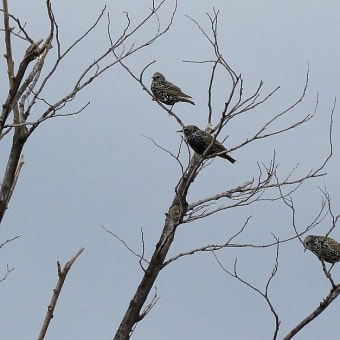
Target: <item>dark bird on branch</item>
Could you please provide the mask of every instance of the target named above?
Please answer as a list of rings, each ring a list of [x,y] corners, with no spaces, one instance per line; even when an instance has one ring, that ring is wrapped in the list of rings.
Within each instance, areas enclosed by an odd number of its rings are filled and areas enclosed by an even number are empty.
[[[192,97],[182,92],[179,87],[166,80],[164,76],[161,73],[157,72],[152,77],[153,80],[151,86],[151,90],[154,95],[155,99],[167,105],[173,105],[178,102],[187,102],[195,106],[194,102],[187,98],[192,98]]]
[[[319,259],[333,264],[340,261],[340,243],[331,238],[323,236],[310,235],[305,238],[304,242],[305,250],[307,249],[314,253]]]
[[[210,146],[209,150],[205,156],[218,156],[226,159],[232,163],[236,163],[234,162],[237,161],[227,154],[227,150],[221,143],[216,140],[208,133],[200,129],[196,126],[190,125],[184,127],[183,131],[187,142],[194,151],[202,156],[209,146]]]

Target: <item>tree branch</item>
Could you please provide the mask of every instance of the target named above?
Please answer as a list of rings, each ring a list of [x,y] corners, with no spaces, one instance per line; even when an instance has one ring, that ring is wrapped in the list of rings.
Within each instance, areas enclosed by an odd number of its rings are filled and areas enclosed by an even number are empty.
[[[45,318],[41,328],[40,333],[38,337],[38,340],[42,340],[44,339],[51,320],[52,320],[54,311],[63,286],[67,275],[73,264],[80,255],[84,250],[84,248],[80,248],[76,253],[65,265],[62,270],[59,260],[58,262],[57,260],[58,279],[59,277],[56,287],[54,288],[52,298],[47,310]]]
[[[289,340],[291,339],[308,324],[317,317],[339,296],[340,292],[340,284],[337,285],[331,289],[329,293],[323,301],[321,301],[318,307],[295,327],[282,339],[284,340]]]

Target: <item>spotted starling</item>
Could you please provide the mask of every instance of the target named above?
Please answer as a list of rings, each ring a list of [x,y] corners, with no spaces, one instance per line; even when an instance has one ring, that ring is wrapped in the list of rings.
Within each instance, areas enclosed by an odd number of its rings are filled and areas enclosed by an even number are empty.
[[[155,99],[167,105],[173,105],[178,102],[187,102],[193,105],[195,105],[193,101],[187,99],[192,97],[182,92],[179,87],[166,80],[164,76],[161,73],[157,72],[152,77],[153,80],[151,86],[151,90],[155,97]]]
[[[234,163],[236,160],[229,156],[225,147],[219,142],[216,139],[211,146],[209,145],[213,142],[213,137],[208,133],[204,131],[193,125],[185,126],[183,130],[187,142],[194,151],[199,154],[202,155],[209,146],[210,146],[207,156],[215,155],[226,159],[232,163]]]
[[[315,254],[319,259],[333,264],[340,261],[340,244],[333,239],[328,237],[312,235],[310,235],[305,238],[304,243],[305,248],[309,250]]]

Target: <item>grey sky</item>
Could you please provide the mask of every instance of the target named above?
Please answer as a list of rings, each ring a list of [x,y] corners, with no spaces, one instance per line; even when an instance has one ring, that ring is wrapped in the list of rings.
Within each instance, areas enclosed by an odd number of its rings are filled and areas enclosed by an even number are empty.
[[[79,97],[73,109],[91,100],[91,105],[78,116],[49,120],[35,132],[24,150],[26,162],[1,228],[1,241],[19,235],[19,239],[1,250],[0,269],[2,273],[8,264],[16,268],[0,287],[2,314],[0,319],[1,339],[36,339],[57,278],[56,260],[64,264],[82,245],[86,249],[72,268],[62,292],[46,339],[111,339],[142,276],[137,260],[118,242],[101,229],[101,224],[124,239],[135,250],[141,249],[140,229],[143,228],[147,256],[152,253],[163,227],[164,215],[172,199],[181,172],[176,162],[142,135],[148,136],[175,153],[181,140],[176,121],[163,112],[123,69],[116,65]],[[253,144],[232,153],[237,162],[234,166],[218,158],[196,180],[188,195],[192,201],[241,184],[257,175],[257,162],[269,163],[275,148],[282,178],[299,163],[298,174],[318,166],[327,155],[329,115],[335,98],[339,93],[339,77],[340,5],[338,1],[207,1],[182,0],[171,31],[153,45],[137,53],[125,62],[137,73],[150,61],[157,60],[146,72],[145,80],[158,70],[193,97],[196,106],[178,103],[174,110],[186,124],[194,124],[204,128],[207,121],[207,90],[211,66],[183,63],[182,60],[207,60],[213,57],[211,47],[185,13],[194,18],[208,31],[209,23],[205,14],[215,8],[219,10],[219,37],[221,50],[236,72],[243,75],[245,92],[250,94],[255,90],[260,80],[264,81],[263,96],[279,85],[281,90],[263,106],[227,127],[226,147],[235,146],[253,133],[265,121],[288,106],[299,97],[304,85],[308,60],[310,67],[310,81],[305,101],[290,114],[290,118],[279,122],[278,127],[313,112],[317,91],[320,99],[317,116],[304,126],[281,136]],[[164,270],[156,283],[160,300],[148,316],[138,325],[133,339],[272,339],[274,320],[263,298],[222,272],[210,253],[182,258]],[[208,244],[222,243],[240,228],[248,216],[252,216],[250,224],[237,242],[259,244],[271,242],[273,232],[281,239],[293,234],[290,211],[280,203],[264,203],[223,212],[202,221],[181,226],[169,256]],[[269,294],[281,318],[281,338],[319,304],[330,289],[317,258],[309,252],[304,253],[301,244],[297,240],[281,246],[279,271],[272,284]],[[338,118],[336,113],[334,132],[334,156],[327,168],[327,176],[308,183],[296,194],[297,224],[301,230],[313,219],[322,202],[318,186],[326,185],[337,213],[339,179],[337,165],[339,161]],[[105,21],[62,65],[53,85],[47,88],[45,96],[53,101],[66,92],[81,69],[108,47]],[[62,38],[68,44],[92,24],[105,1],[63,1],[53,3]],[[238,256],[239,274],[262,289],[274,264],[275,249],[260,250],[231,248],[219,253],[219,258],[230,269]],[[42,1],[9,1],[10,12],[27,22],[28,29],[36,40],[47,36],[48,22],[44,17],[45,9]],[[335,301],[324,314],[305,328],[295,339],[338,338],[340,301]],[[112,22],[112,32],[118,36],[124,23],[123,11],[128,11],[133,22],[137,22],[148,10],[151,1],[113,1],[108,4]],[[227,92],[221,78],[221,86],[216,86],[213,121],[217,123]],[[3,57],[0,64],[2,89],[8,88]],[[312,232],[320,235],[329,229],[328,219]],[[8,144],[0,143],[0,159],[3,163]],[[336,228],[331,235],[340,241],[340,233]],[[340,275],[336,265],[333,276],[339,281]],[[154,28],[150,24],[144,33],[150,35]],[[133,41],[144,38],[140,33]],[[169,16],[163,11],[161,20]],[[20,57],[24,48],[18,47]]]

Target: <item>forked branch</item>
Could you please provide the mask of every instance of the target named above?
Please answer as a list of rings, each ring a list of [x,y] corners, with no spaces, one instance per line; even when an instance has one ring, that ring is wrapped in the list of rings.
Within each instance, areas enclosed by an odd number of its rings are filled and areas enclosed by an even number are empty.
[[[52,300],[48,306],[45,318],[39,335],[37,340],[44,340],[47,330],[52,319],[55,308],[63,286],[67,275],[73,264],[84,250],[84,248],[80,248],[72,258],[65,264],[62,269],[60,263],[61,262],[57,261],[58,281],[56,286],[53,290]]]

